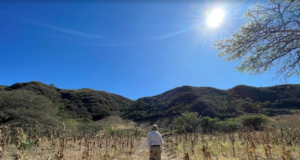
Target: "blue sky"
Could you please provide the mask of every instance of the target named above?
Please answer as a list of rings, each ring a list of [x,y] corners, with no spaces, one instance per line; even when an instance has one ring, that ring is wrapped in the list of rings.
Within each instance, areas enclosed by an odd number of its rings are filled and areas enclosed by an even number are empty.
[[[228,62],[217,56],[218,52],[214,50],[213,42],[229,36],[238,30],[243,23],[242,15],[247,8],[258,1],[232,1],[228,0],[223,2],[217,1],[183,1],[169,2],[165,1],[143,2],[131,1],[127,3],[121,3],[121,1],[93,1],[81,2],[77,1],[61,3],[13,2],[0,3],[0,52],[1,56],[0,71],[0,85],[10,85],[19,82],[39,81],[48,84],[53,84],[57,87],[68,89],[90,88],[98,90],[103,90],[124,96],[131,99],[156,95],[173,88],[185,85],[196,86],[209,86],[222,89],[228,89],[240,84],[255,86],[270,86],[285,83],[298,83],[298,77],[289,78],[287,82],[271,81],[273,76],[272,72],[257,76],[239,73],[234,67],[240,62]],[[207,27],[206,19],[211,9],[218,6],[222,7],[226,13],[223,22],[216,28]]]

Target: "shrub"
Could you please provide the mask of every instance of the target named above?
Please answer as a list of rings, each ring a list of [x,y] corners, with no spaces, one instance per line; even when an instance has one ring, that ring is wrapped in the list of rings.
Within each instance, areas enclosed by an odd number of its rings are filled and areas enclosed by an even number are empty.
[[[186,131],[189,132],[196,132],[196,131],[198,127],[199,125],[200,127],[201,121],[201,116],[196,112],[184,112],[186,113],[182,113],[181,116],[178,116],[174,119],[174,123],[179,126],[184,126]]]
[[[262,125],[267,123],[268,122],[268,118],[266,116],[258,114],[255,115],[244,115],[239,117],[239,118],[241,121],[242,125],[246,126],[250,126],[254,127],[255,130],[260,130]]]
[[[203,117],[201,121],[201,127],[203,130],[203,132],[212,132],[212,130],[221,130],[221,126],[223,126],[223,122],[222,121],[221,122],[219,118]]]
[[[238,118],[229,118],[224,120],[224,125],[222,126],[222,130],[227,131],[234,131],[239,127],[237,126],[241,123],[240,122]]]

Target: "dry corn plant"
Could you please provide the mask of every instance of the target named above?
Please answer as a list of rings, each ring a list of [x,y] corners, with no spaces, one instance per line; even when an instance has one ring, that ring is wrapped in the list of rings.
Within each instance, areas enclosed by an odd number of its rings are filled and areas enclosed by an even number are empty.
[[[255,130],[254,127],[250,127],[240,126],[237,131],[228,133],[220,132],[205,134],[194,133],[192,134],[186,132],[166,138],[167,148],[175,155],[183,155],[184,159],[188,157],[191,159],[210,159],[214,157],[218,159],[239,159],[258,160],[262,159],[275,160],[284,159],[282,160],[295,159],[300,159],[300,130],[299,123],[292,123],[290,124],[278,125],[279,127],[264,126],[261,130]]]
[[[130,159],[130,155],[135,151],[137,145],[141,140],[133,131],[127,130],[114,130],[113,132],[106,130],[107,131],[94,132],[87,129],[79,131],[75,130],[76,131],[67,130],[64,123],[51,130],[44,130],[40,125],[36,125],[36,127],[27,128],[25,131],[20,127],[15,128],[16,132],[11,133],[11,127],[7,125],[0,125],[0,159],[33,160],[44,160],[42,159],[55,160],[77,159],[86,160],[97,159],[101,160],[106,159],[122,159],[126,160]],[[10,143],[11,137],[15,137],[13,143]]]
[[[10,127],[7,125],[1,125],[0,128],[0,158],[2,158],[4,154],[7,150],[11,137],[10,136]]]

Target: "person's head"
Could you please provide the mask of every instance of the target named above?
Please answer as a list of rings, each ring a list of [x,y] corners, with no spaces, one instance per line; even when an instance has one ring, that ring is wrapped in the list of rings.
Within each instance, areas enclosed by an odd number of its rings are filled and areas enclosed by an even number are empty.
[[[157,125],[155,123],[152,127],[152,130],[154,130],[158,131],[159,129]]]

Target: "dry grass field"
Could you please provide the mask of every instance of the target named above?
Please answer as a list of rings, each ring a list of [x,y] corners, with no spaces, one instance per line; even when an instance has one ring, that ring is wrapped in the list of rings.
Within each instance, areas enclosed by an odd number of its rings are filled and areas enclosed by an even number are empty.
[[[4,125],[0,126],[0,159],[7,160],[107,160],[111,159],[122,160],[143,160],[148,159],[148,152],[146,148],[146,143],[145,134],[135,132],[134,124],[130,125],[115,117],[111,117],[102,121],[108,123],[112,120],[116,120],[115,129],[105,130],[97,132],[90,132],[89,130],[77,131],[67,130],[64,124],[60,125],[56,130],[43,130],[38,126],[25,133],[22,128],[14,128]],[[269,125],[265,126],[263,130],[257,131],[250,127],[240,127],[237,132],[215,132],[208,134],[195,133],[177,134],[165,133],[165,146],[162,156],[163,160],[209,160],[264,160],[300,160],[300,115],[291,115],[287,116],[272,117]],[[118,128],[117,123],[121,127]]]

